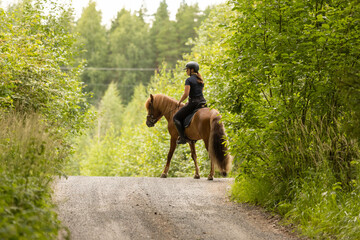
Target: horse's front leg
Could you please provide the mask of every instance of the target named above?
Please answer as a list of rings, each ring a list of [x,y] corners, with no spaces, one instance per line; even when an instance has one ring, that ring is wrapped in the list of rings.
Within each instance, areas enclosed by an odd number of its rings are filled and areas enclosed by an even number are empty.
[[[191,151],[191,155],[195,165],[195,173],[194,178],[196,179],[200,179],[199,170],[197,161],[197,157],[196,153],[195,144],[192,140],[189,144],[190,146]]]
[[[166,178],[168,174],[169,169],[171,160],[176,147],[176,138],[171,137],[170,143],[170,147],[167,158],[167,162],[164,169],[162,174],[161,177],[162,178]]]

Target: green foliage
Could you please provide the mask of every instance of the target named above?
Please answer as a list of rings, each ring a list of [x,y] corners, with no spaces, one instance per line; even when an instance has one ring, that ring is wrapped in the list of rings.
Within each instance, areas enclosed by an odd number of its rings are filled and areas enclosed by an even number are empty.
[[[299,187],[302,191],[298,191],[292,203],[282,202],[279,206],[279,210],[284,211],[288,222],[292,221],[298,223],[302,234],[317,239],[330,239],[335,237],[339,239],[359,239],[360,235],[359,231],[360,225],[359,217],[360,211],[360,205],[358,199],[359,187],[357,182],[353,181],[353,190],[344,192],[343,185],[339,182],[330,181],[331,174],[326,175],[325,173],[320,174],[309,171],[309,175],[299,182]]]
[[[51,204],[50,185],[53,175],[58,175],[67,154],[67,148],[64,144],[59,134],[45,125],[43,120],[37,114],[28,114],[26,115],[11,113],[0,115],[0,193],[1,197],[0,202],[0,239],[52,239],[56,238],[60,224]]]
[[[116,83],[111,83],[108,88],[103,97],[99,105],[97,123],[98,123],[96,131],[99,139],[106,134],[107,130],[113,128],[116,132],[120,132],[122,124],[122,114],[124,110],[118,89]]]
[[[114,71],[107,75],[110,80],[117,84],[120,93],[117,93],[111,84],[97,109],[99,114],[98,124],[93,126],[89,133],[75,140],[77,147],[74,155],[66,171],[70,174],[99,175],[139,176],[160,176],[169,148],[169,139],[165,122],[159,123],[156,134],[146,127],[145,123],[146,111],[143,105],[148,97],[145,87],[149,82],[151,72]],[[143,21],[143,8],[136,16],[123,8],[118,14],[116,18],[112,23],[108,36],[109,42],[109,59],[108,66],[112,68],[133,68],[156,67],[165,59],[170,63],[164,63],[161,72],[157,73],[150,84],[152,93],[163,93],[180,98],[186,76],[182,70],[183,66],[177,66],[175,78],[166,68],[168,64],[172,67],[180,57],[183,51],[190,51],[189,46],[184,46],[189,37],[196,37],[195,29],[205,17],[199,13],[198,5],[190,6],[183,3],[177,14],[177,22],[170,21],[166,4],[164,0],[160,5],[151,28]],[[189,150],[179,147],[181,151],[180,158],[175,157],[172,168],[177,176],[182,176],[193,170],[193,163],[180,161],[176,159],[191,159]],[[118,95],[127,106],[123,109],[118,104]],[[207,152],[200,151],[202,156],[207,160]],[[181,29],[181,35],[176,34],[175,28]],[[208,162],[204,161],[203,167],[208,166]]]
[[[235,166],[240,166],[238,178],[233,190],[233,195],[235,199],[261,205],[279,212],[300,225],[306,235],[316,238],[327,238],[331,236],[355,239],[359,236],[351,229],[359,223],[354,217],[360,212],[357,203],[351,211],[347,206],[354,203],[353,194],[359,194],[358,166],[360,161],[358,135],[356,130],[358,118],[357,98],[359,78],[359,29],[357,24],[360,19],[357,1],[291,1],[268,1],[264,2],[246,0],[232,2],[232,12],[226,20],[221,14],[209,17],[208,24],[218,18],[220,24],[209,28],[208,36],[201,34],[200,28],[199,41],[203,44],[194,48],[199,59],[210,66],[208,81],[211,92],[217,98],[208,98],[225,113],[224,119],[228,124],[229,135],[235,159]],[[332,194],[334,186],[341,186],[336,192],[336,197]],[[340,226],[338,222],[346,224]]]
[[[169,20],[169,13],[167,9],[167,5],[165,0],[163,0],[160,4],[155,15],[155,19],[153,23],[152,27],[150,31],[150,36],[152,44],[152,48],[154,52],[154,66],[159,66],[164,61],[169,63],[173,66],[176,63],[178,54],[175,46],[177,36],[175,27],[174,22]]]
[[[181,59],[184,53],[190,53],[194,43],[190,43],[188,39],[195,39],[197,36],[197,29],[201,24],[203,19],[201,18],[205,15],[200,15],[200,10],[197,4],[193,5],[189,5],[183,2],[182,2],[177,12],[176,17],[175,27],[177,34],[177,41],[176,39],[177,45],[178,56],[176,56],[176,60]]]
[[[135,88],[135,91],[131,101],[126,107],[122,114],[122,123],[121,128],[124,129],[131,128],[134,126],[142,126],[144,122],[144,117],[145,117],[143,109],[145,101],[147,100],[146,92],[146,88],[141,84]]]
[[[74,133],[80,130],[86,116],[81,106],[86,106],[85,96],[82,92],[82,85],[77,79],[80,70],[78,69],[65,73],[60,70],[60,66],[73,64],[74,52],[68,51],[72,46],[74,42],[74,37],[68,30],[63,27],[61,23],[69,18],[69,14],[66,10],[62,9],[50,16],[44,16],[41,11],[41,1],[36,1],[34,5],[28,3],[20,4],[11,12],[6,12],[0,8],[0,37],[1,35],[0,56],[1,81],[0,90],[0,107],[4,109],[15,109],[16,111],[27,112],[37,111],[46,116],[46,120],[64,130],[64,133]]]
[[[152,45],[155,55],[155,66],[160,66],[161,62],[166,62],[170,67],[174,67],[177,61],[181,59],[183,54],[191,52],[191,48],[195,44],[189,41],[189,39],[194,39],[197,35],[196,29],[200,26],[202,22],[207,16],[210,7],[204,13],[200,13],[200,10],[197,4],[193,5],[189,5],[184,2],[181,3],[176,15],[176,21],[170,21],[166,1],[162,1],[155,15],[155,19],[150,32],[152,41]]]
[[[77,60],[80,62],[85,59],[88,68],[82,74],[82,79],[87,85],[86,90],[94,93],[94,97],[90,101],[95,104],[97,104],[110,83],[113,82],[117,83],[122,101],[126,104],[130,102],[136,86],[141,83],[145,86],[149,83],[153,72],[148,70],[158,68],[164,60],[169,66],[174,67],[177,61],[181,58],[183,53],[189,53],[193,44],[188,43],[189,38],[196,38],[196,29],[206,17],[210,8],[206,9],[202,14],[200,11],[198,5],[189,5],[182,3],[177,13],[176,21],[170,21],[166,1],[161,2],[155,16],[154,21],[150,24],[144,21],[144,16],[146,13],[146,9],[142,8],[134,13],[127,10],[123,9],[118,12],[116,18],[112,22],[110,29],[106,30],[104,26],[101,26],[101,12],[95,9],[96,5],[94,1],[90,1],[88,6],[84,9],[82,14],[75,27],[75,32],[80,34],[79,38],[80,42],[75,47],[84,51]]]
[[[359,193],[359,167],[360,155],[357,126],[358,116],[358,67],[359,28],[355,25],[359,20],[356,1],[323,3],[319,1],[295,1],[291,2],[275,1],[239,1],[232,4],[218,6],[201,25],[191,54],[184,58],[199,61],[205,81],[205,95],[211,106],[220,110],[230,139],[231,152],[235,157],[233,170],[239,173],[232,191],[233,200],[258,204],[283,215],[291,224],[296,223],[303,234],[315,238],[358,239],[359,214],[360,210],[357,200]],[[154,92],[161,92],[163,82],[159,81],[153,86]],[[169,95],[179,97],[180,92],[174,91]],[[178,82],[174,82],[177,88],[182,89]]]
[[[137,16],[124,9],[122,9],[118,14],[116,19],[112,23],[111,29],[109,33],[109,48],[110,52],[109,56],[109,62],[108,66],[112,68],[129,68],[127,69],[135,68],[144,69],[154,67],[153,65],[152,50],[150,40],[149,25],[142,19],[141,15]],[[120,90],[121,97],[125,103],[128,103],[131,99],[135,87],[141,83],[146,84],[149,82],[150,78],[153,73],[150,71],[114,71],[108,76],[111,81],[117,82]]]
[[[85,58],[86,62],[86,66],[90,68],[95,67],[99,68],[103,67],[107,67],[108,55],[107,39],[106,35],[107,35],[105,27],[101,25],[102,15],[101,17],[101,12],[96,10],[96,3],[92,1],[89,1],[89,5],[85,8],[84,8],[81,16],[77,22],[74,30],[79,36],[76,45],[77,48],[82,50],[78,57],[78,61],[82,62]],[[106,84],[110,83],[107,72],[92,70],[84,71],[81,76],[83,82],[87,84],[86,90],[93,92],[94,96],[102,96],[106,89]]]
[[[98,112],[97,116],[97,120],[92,127],[91,125],[86,135],[80,136],[74,140],[75,150],[73,155],[66,169],[67,174],[76,175],[83,174],[81,175],[101,176],[99,175],[106,176],[112,175],[112,171],[116,166],[116,162],[113,158],[113,155],[117,152],[114,146],[121,133],[121,129],[123,125],[123,117],[124,107],[122,104],[116,84],[111,83],[100,102],[99,108],[96,110],[92,110]]]
[[[14,5],[7,11],[0,9],[0,152],[0,239],[56,239],[60,224],[54,211],[50,196],[51,190],[50,185],[55,175],[61,175],[63,167],[71,150],[69,139],[81,132],[87,121],[88,115],[87,111],[86,94],[82,93],[82,85],[78,80],[81,66],[68,72],[61,72],[60,66],[73,66],[77,52],[74,48],[75,37],[70,33],[71,27],[72,11],[50,1],[24,1]],[[51,14],[44,14],[47,10]]]

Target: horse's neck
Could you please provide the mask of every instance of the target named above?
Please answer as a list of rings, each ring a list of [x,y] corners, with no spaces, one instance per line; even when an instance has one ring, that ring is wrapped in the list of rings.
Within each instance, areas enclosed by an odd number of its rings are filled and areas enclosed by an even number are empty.
[[[160,110],[164,116],[167,120],[168,121],[172,120],[173,117],[176,111],[177,105],[178,104],[170,99],[166,99],[166,104],[163,104],[161,109]]]

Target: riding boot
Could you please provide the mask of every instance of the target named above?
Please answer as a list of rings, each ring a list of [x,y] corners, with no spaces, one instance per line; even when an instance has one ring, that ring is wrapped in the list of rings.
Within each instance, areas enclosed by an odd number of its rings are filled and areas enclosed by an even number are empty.
[[[185,134],[185,130],[182,124],[179,120],[176,120],[174,119],[175,126],[179,134],[179,139],[177,140],[177,144],[186,144],[187,142],[187,140]]]

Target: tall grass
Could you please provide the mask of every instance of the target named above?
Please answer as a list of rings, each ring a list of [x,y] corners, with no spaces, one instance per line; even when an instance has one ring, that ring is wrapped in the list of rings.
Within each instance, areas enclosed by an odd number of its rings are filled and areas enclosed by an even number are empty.
[[[315,239],[326,239],[330,238],[341,239],[360,239],[360,203],[359,199],[360,189],[359,173],[360,159],[359,143],[355,140],[348,137],[342,130],[339,123],[334,119],[330,122],[325,117],[316,121],[310,121],[304,124],[302,120],[296,120],[287,122],[267,140],[267,159],[258,159],[242,164],[242,172],[238,177],[232,191],[235,200],[248,202],[265,206],[283,215],[288,222],[297,223],[300,232]]]
[[[37,114],[0,113],[0,220],[0,239],[55,239],[60,225],[52,208],[50,193],[50,182],[54,174],[59,174],[58,169],[61,169],[67,150],[63,145],[60,136],[50,130],[42,120]]]

